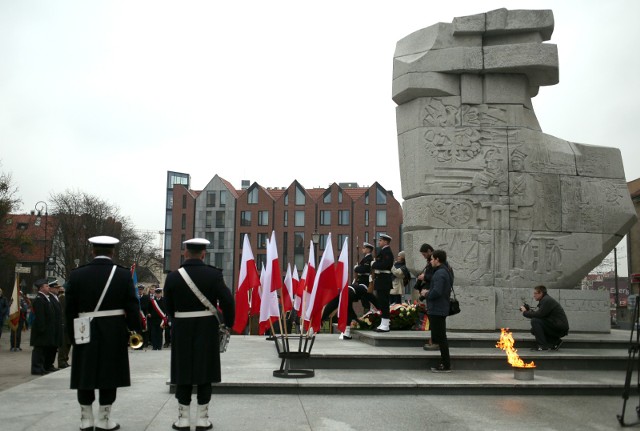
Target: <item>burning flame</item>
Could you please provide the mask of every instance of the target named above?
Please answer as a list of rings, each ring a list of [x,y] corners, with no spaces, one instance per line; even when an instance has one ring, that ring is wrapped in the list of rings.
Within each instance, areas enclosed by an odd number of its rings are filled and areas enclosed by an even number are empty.
[[[535,368],[535,365],[533,361],[529,363],[525,364],[524,362],[517,353],[517,351],[514,347],[515,342],[512,333],[508,329],[501,328],[501,336],[499,341],[496,345],[496,347],[502,349],[506,353],[508,358],[508,362],[512,367],[525,368]]]

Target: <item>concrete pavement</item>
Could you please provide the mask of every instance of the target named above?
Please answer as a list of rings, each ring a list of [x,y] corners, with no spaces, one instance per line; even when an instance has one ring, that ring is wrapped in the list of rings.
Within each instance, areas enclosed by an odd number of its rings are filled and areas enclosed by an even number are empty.
[[[425,395],[276,395],[272,394],[238,395],[214,394],[210,411],[215,430],[311,430],[315,431],[388,430],[539,430],[609,430],[618,428],[616,416],[622,409],[621,396],[534,396],[512,395],[426,395],[429,389],[425,387]],[[29,358],[30,348],[23,343],[24,352],[16,354],[4,347],[6,332],[0,341],[0,365],[2,381],[0,396],[0,428],[4,431],[35,430],[78,430],[79,412],[75,392],[68,389],[70,369],[35,378],[31,377],[18,355]],[[169,369],[170,351],[131,351],[132,387],[119,389],[118,398],[113,407],[112,418],[121,424],[123,430],[170,430],[177,413],[177,402],[166,385]],[[233,374],[251,379],[262,374],[267,385],[273,370],[278,368],[279,362],[272,343],[253,337],[232,337],[229,351],[223,355],[223,380]],[[629,421],[634,420],[637,397],[630,400],[627,408]],[[461,372],[449,375],[428,375],[432,379],[441,379],[441,385]],[[369,384],[374,388],[379,375],[378,370],[370,370]],[[319,378],[330,378],[329,370],[318,370]],[[316,346],[322,348],[323,339],[317,339]]]

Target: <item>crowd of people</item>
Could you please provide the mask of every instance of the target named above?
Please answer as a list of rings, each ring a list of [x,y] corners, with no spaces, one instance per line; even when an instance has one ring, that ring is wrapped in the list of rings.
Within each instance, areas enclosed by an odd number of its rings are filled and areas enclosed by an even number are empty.
[[[192,387],[197,386],[196,428],[201,431],[213,428],[208,416],[212,383],[221,382],[219,339],[215,336],[223,326],[232,327],[234,320],[234,301],[219,269],[204,263],[208,241],[199,237],[185,241],[184,262],[180,269],[167,275],[164,291],[157,285],[134,287],[130,270],[112,262],[114,247],[119,241],[115,238],[103,236],[91,238],[93,261],[72,271],[68,282],[63,286],[41,278],[34,283],[37,293],[32,301],[20,293],[18,326],[11,331],[11,351],[20,351],[21,334],[25,328],[31,328],[31,373],[43,375],[69,366],[70,348],[72,353],[70,388],[76,390],[81,413],[80,430],[117,430],[120,426],[110,418],[111,406],[116,400],[117,388],[130,386],[128,342],[130,333],[142,333],[144,347],[150,345],[153,350],[171,347],[171,383],[176,385],[176,397],[179,404],[177,420],[172,424],[173,429],[190,430],[190,410]],[[390,306],[401,303],[412,276],[407,268],[404,251],[392,253],[390,235],[380,234],[377,248],[365,241],[363,257],[354,268],[355,280],[349,287],[348,322],[358,319],[352,304],[360,300],[364,309],[381,313],[380,325],[374,330],[383,333],[391,331]],[[413,287],[420,300],[425,302],[431,335],[424,349],[440,351],[440,363],[430,370],[436,373],[451,373],[451,363],[446,328],[455,273],[444,250],[435,250],[430,244],[423,244],[419,250],[426,262]],[[535,309],[525,304],[520,308],[525,318],[531,319],[531,327],[537,343],[535,350],[559,349],[569,329],[567,317],[560,304],[548,294],[545,286],[535,286],[533,296],[539,305]],[[89,318],[90,340],[77,337],[76,327],[80,318]],[[9,314],[10,303],[0,292],[0,324]],[[339,301],[337,297],[324,308],[323,319],[328,319],[338,307]],[[94,415],[95,390],[98,390],[98,414]],[[340,339],[351,339],[350,324]],[[216,307],[220,309],[223,317],[219,317]],[[57,355],[57,367],[53,366]]]

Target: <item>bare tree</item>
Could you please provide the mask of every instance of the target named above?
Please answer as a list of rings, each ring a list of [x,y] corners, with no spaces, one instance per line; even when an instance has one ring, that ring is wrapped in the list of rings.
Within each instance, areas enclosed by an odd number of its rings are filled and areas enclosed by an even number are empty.
[[[85,192],[68,190],[63,193],[53,193],[50,198],[54,213],[59,223],[57,242],[59,246],[59,265],[65,269],[66,279],[75,266],[76,258],[80,264],[84,264],[90,260],[90,247],[88,240],[91,236],[104,235],[114,236],[120,239],[115,258],[118,263],[125,266],[131,266],[134,262],[140,265],[147,262],[153,254],[150,239],[137,235],[129,219],[121,214],[117,206]]]
[[[15,226],[7,224],[7,216],[15,211],[19,208],[21,201],[18,196],[18,188],[14,185],[11,173],[0,172],[0,282],[2,286],[10,286],[13,281],[14,273],[15,259],[14,252],[16,247],[25,242],[29,242],[31,238],[24,238],[21,232],[16,230]],[[10,295],[10,291],[5,292]]]

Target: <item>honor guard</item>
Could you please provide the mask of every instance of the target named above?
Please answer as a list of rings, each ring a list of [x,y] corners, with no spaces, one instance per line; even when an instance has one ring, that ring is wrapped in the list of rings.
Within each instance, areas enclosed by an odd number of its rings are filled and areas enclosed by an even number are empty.
[[[373,260],[372,252],[375,246],[365,241],[363,244],[364,253],[365,253],[363,257],[358,264],[354,267],[354,271],[356,275],[356,284],[360,284],[369,285],[369,278],[371,271],[371,264]]]
[[[224,282],[221,270],[205,264],[206,248],[210,243],[207,239],[196,238],[185,241],[184,262],[179,270],[171,272],[166,278],[164,294],[167,313],[172,323],[171,361],[170,380],[176,387],[175,395],[179,403],[178,420],[172,424],[173,429],[186,431],[190,429],[190,405],[193,386],[197,384],[197,416],[196,429],[201,431],[213,428],[208,416],[208,408],[212,391],[211,383],[221,382],[221,373],[219,343],[219,321],[208,308],[207,303],[221,308],[225,325],[229,327],[233,326],[235,309],[233,298],[229,289]],[[186,276],[180,272],[186,271]]]
[[[392,288],[392,278],[391,269],[394,263],[394,255],[389,245],[392,239],[388,234],[379,234],[378,243],[380,250],[371,265],[372,270],[374,274],[374,287],[378,300],[378,304],[381,311],[381,323],[376,329],[377,332],[390,332],[390,316],[389,295]]]
[[[141,328],[138,301],[130,269],[114,264],[112,260],[118,239],[108,236],[96,236],[88,239],[92,246],[93,261],[71,271],[66,294],[66,326],[68,334],[73,343],[70,387],[77,390],[77,396],[81,409],[81,430],[94,430],[98,431],[119,429],[120,425],[110,419],[111,407],[116,398],[117,388],[130,386],[130,374],[127,342],[130,330],[139,332]],[[76,317],[91,317],[90,332],[90,342],[76,345],[73,330]],[[95,399],[95,389],[99,389],[99,409],[95,422],[92,405]]]

